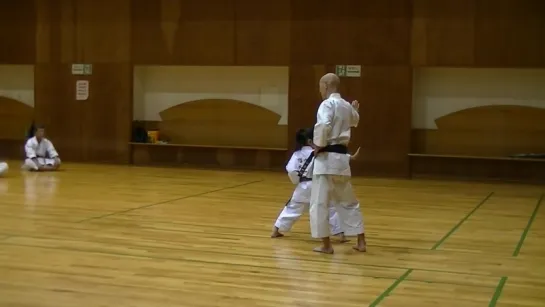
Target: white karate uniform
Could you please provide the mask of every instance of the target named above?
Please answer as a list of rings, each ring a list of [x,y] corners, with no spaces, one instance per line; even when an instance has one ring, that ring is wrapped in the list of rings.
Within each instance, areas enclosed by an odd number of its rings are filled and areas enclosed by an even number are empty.
[[[4,175],[5,174],[6,174],[9,169],[9,168],[8,164],[4,162],[0,162],[0,176]]]
[[[287,165],[286,170],[292,183],[297,185],[290,199],[276,220],[275,225],[279,230],[285,232],[290,230],[295,222],[301,217],[304,212],[308,210],[310,198],[312,182],[308,181],[300,182],[298,172],[313,151],[312,147],[308,146],[305,146],[299,150],[294,152]],[[328,215],[329,217],[328,234],[336,235],[342,232],[339,222],[335,207],[331,206]],[[312,161],[303,174],[303,177],[312,178]]]
[[[352,236],[364,233],[363,218],[360,209],[359,203],[356,198],[351,185],[350,156],[345,154],[322,152],[315,157],[314,164],[310,206],[310,215],[311,233],[314,238],[324,238],[329,236],[328,225],[328,204],[333,203],[336,207],[341,223],[341,227],[346,236]],[[356,127],[359,121],[359,114],[351,105],[338,94],[333,94],[322,102],[317,113],[317,122],[314,128],[314,143],[320,147],[338,144],[348,145],[351,133],[351,127]]]
[[[29,170],[38,170],[39,166],[31,159],[37,158],[39,164],[44,165],[51,165],[51,166],[55,164],[55,157],[60,159],[58,154],[52,143],[47,139],[43,137],[40,143],[35,137],[31,137],[33,138],[28,139],[25,146],[26,159],[22,169]]]

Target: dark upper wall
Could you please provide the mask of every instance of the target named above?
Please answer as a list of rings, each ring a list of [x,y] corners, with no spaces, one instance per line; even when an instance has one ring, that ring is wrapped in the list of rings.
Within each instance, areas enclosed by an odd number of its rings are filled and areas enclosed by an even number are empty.
[[[77,160],[126,162],[129,156],[127,143],[132,115],[132,65],[145,64],[184,65],[290,65],[290,80],[289,131],[312,124],[319,100],[316,82],[320,75],[332,70],[334,64],[359,64],[364,66],[362,78],[344,80],[343,93],[350,99],[359,99],[362,103],[362,122],[352,142],[366,149],[361,161],[354,164],[355,169],[372,173],[405,175],[409,172],[406,154],[410,151],[412,66],[527,67],[545,67],[545,0],[341,0],[337,2],[318,0],[280,0],[276,1],[220,0],[195,1],[191,0],[136,1],[122,0],[20,0],[0,2],[0,38],[4,47],[0,49],[0,63],[15,64],[35,64],[36,118],[47,124],[67,158]],[[70,64],[78,62],[94,63],[93,76],[87,77],[91,82],[91,96],[87,102],[74,101],[76,77],[70,74]]]

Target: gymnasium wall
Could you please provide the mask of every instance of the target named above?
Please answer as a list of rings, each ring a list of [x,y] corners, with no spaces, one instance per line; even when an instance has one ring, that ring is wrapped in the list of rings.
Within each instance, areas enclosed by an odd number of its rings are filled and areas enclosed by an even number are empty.
[[[27,131],[31,124],[34,111],[34,69],[33,65],[0,65],[0,160],[11,157],[22,158],[21,153]]]
[[[36,43],[33,61],[35,65],[35,114],[37,121],[47,124],[49,136],[54,142],[64,160],[69,161],[114,162],[126,163],[130,156],[128,143],[132,118],[132,75],[131,52],[131,5],[133,1],[127,0],[40,0],[31,2],[34,6],[36,21],[33,35]],[[75,101],[75,85],[78,80],[88,80],[90,84],[90,97],[85,101]],[[71,63],[80,63],[93,64],[93,72],[91,76],[76,76],[71,73]]]
[[[0,2],[0,37],[5,48],[0,49],[0,64],[35,65],[35,118],[48,125],[51,138],[55,141],[66,160],[128,163],[131,148],[128,144],[133,113],[133,95],[139,91],[134,88],[133,66],[289,66],[287,138],[298,129],[312,124],[319,101],[317,81],[322,74],[333,71],[336,64],[363,65],[362,78],[343,78],[343,93],[349,99],[359,99],[362,104],[362,121],[354,133],[352,150],[361,145],[363,151],[361,159],[353,164],[355,174],[407,176],[410,170],[408,154],[414,145],[411,139],[412,130],[413,69],[426,67],[507,68],[545,68],[545,2],[540,0],[345,0],[335,2],[322,0],[283,0],[275,1],[215,0],[202,1],[182,0],[139,1],[121,0],[20,0]],[[69,68],[72,63],[93,63],[93,75],[82,78],[90,81],[91,93],[87,101],[75,101],[75,82],[81,78],[72,75]]]
[[[0,65],[0,96],[10,98],[21,102],[31,107],[34,107],[34,65]]]
[[[288,95],[289,67],[230,66],[135,66],[134,71],[133,99],[134,103],[133,119],[144,121],[161,121],[160,112],[182,103],[206,99],[232,99],[263,107],[281,116],[278,125],[288,125]]]
[[[455,154],[485,156],[507,156],[511,154],[545,152],[545,85],[545,69],[487,68],[417,68],[414,72],[413,108],[412,112],[413,142],[413,152],[427,154]]]
[[[134,72],[133,101],[134,99],[133,120],[143,121],[148,130],[159,130],[159,139],[168,143],[189,145],[263,147],[283,148],[287,150],[288,96],[288,86],[289,80],[288,67],[230,66],[136,66]]]

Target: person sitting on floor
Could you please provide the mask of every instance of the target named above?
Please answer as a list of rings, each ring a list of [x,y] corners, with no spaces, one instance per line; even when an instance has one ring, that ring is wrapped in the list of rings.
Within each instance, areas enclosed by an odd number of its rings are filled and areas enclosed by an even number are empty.
[[[45,128],[41,125],[36,127],[35,135],[27,140],[25,147],[26,159],[23,166],[23,170],[36,171],[55,171],[60,167],[61,161],[57,152],[51,141],[45,138]]]

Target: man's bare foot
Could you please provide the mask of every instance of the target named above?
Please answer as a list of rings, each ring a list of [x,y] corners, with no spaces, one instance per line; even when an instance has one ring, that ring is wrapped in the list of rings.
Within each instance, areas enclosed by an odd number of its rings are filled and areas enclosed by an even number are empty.
[[[322,246],[314,248],[313,251],[316,252],[328,254],[333,254],[334,252],[334,251],[331,244],[330,238],[329,236],[327,237],[322,238]]]
[[[352,248],[355,250],[361,252],[366,252],[366,245],[365,234],[359,234],[358,236],[358,240],[357,245]]]
[[[315,252],[329,254],[333,254],[334,252],[333,248],[329,247],[331,248],[326,248],[322,246],[318,247],[316,247],[312,250]]]
[[[281,233],[280,233],[278,228],[276,227],[275,227],[272,234],[271,233],[271,238],[279,238],[285,236]]]

